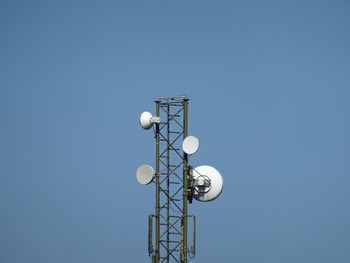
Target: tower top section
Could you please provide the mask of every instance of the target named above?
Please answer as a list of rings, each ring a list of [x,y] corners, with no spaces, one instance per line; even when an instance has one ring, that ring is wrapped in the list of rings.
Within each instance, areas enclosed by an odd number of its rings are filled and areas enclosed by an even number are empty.
[[[189,100],[189,99],[186,94],[181,95],[172,97],[160,97],[155,100],[157,102],[164,102],[162,103],[171,102],[181,102],[185,100]]]

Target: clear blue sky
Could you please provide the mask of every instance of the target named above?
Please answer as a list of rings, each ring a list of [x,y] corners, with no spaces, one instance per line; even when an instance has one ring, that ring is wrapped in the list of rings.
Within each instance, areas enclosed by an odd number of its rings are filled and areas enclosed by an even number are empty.
[[[135,169],[142,163],[154,164],[154,144],[152,132],[142,130],[138,123],[139,113],[145,110],[154,111],[154,99],[159,96],[171,96],[187,93],[190,98],[190,134],[200,138],[200,150],[191,160],[192,165],[213,164],[224,176],[224,193],[212,203],[192,203],[189,211],[197,215],[198,226],[197,257],[191,262],[286,263],[350,263],[350,122],[350,1],[158,1],[0,1],[0,263],[82,263],[149,262],[147,251],[147,215],[154,212],[154,188],[139,185],[135,178]]]

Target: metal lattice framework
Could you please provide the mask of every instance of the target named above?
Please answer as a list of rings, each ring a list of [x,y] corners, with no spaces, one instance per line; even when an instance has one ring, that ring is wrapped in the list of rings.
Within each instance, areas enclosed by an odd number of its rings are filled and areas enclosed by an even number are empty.
[[[152,254],[152,262],[159,263],[187,263],[188,254],[187,239],[188,203],[189,199],[188,182],[188,156],[183,151],[181,145],[183,140],[187,135],[188,121],[188,99],[184,96],[179,97],[159,98],[156,102],[156,116],[160,116],[161,122],[155,126],[156,144],[156,211],[155,215],[150,216],[150,233],[152,232],[152,217],[155,217],[155,250],[153,246],[152,234],[150,234],[149,240],[149,253]]]

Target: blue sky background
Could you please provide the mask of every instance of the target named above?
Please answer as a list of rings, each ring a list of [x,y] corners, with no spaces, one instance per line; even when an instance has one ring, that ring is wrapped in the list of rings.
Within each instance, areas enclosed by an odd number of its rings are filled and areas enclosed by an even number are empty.
[[[350,111],[350,1],[170,1],[0,1],[0,263],[80,263],[150,262],[147,253],[147,215],[154,212],[154,187],[138,185],[135,178],[135,169],[142,163],[154,164],[154,143],[151,131],[143,131],[138,124],[139,113],[145,110],[154,111],[154,98],[161,96],[171,96],[187,93],[190,98],[190,133],[200,138],[200,150],[191,160],[192,165],[213,164],[224,176],[225,187],[221,197],[211,203],[192,203],[190,211],[198,216],[197,257],[191,262],[288,263],[350,263],[350,161],[349,115]]]

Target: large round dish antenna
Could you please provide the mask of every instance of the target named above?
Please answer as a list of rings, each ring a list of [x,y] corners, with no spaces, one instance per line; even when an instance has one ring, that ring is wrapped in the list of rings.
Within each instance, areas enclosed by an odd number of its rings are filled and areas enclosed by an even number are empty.
[[[147,184],[151,183],[155,175],[154,169],[149,165],[146,164],[139,166],[136,172],[136,177],[137,181],[141,184],[147,185]]]
[[[187,136],[184,140],[182,146],[184,152],[190,155],[196,153],[199,147],[199,141],[197,137],[193,136]]]
[[[142,113],[140,117],[140,124],[142,127],[142,128],[147,130],[151,128],[153,124],[151,121],[152,117],[153,117],[151,113],[146,111]]]
[[[211,201],[217,198],[221,193],[223,189],[223,180],[221,175],[214,167],[203,165],[204,166],[199,166],[193,169],[194,189],[193,197],[197,200],[205,202],[207,201]]]

